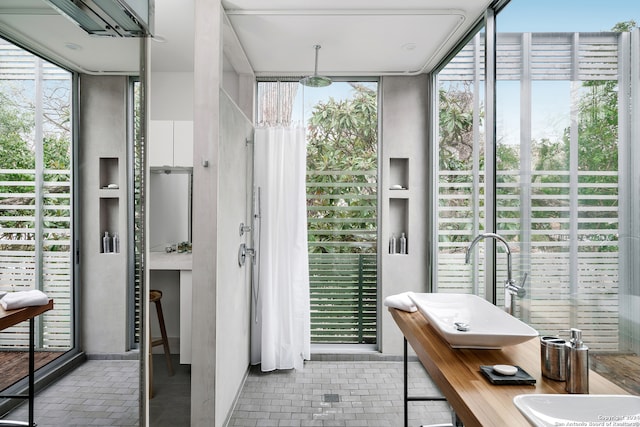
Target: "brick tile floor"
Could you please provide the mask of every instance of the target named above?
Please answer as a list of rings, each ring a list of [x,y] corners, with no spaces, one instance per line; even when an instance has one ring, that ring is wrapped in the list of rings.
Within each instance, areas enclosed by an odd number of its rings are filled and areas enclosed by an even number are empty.
[[[139,414],[139,362],[135,360],[89,360],[37,394],[34,407],[34,418],[38,427],[97,426],[138,426]],[[3,418],[5,419],[28,421],[28,404],[23,404]]]
[[[325,426],[400,427],[404,425],[403,410],[403,363],[396,361],[307,361],[303,370],[279,371],[263,374],[256,366],[251,369],[228,425],[232,427],[243,426],[251,427],[274,426]],[[446,423],[452,421],[449,406],[444,402],[409,402],[409,424],[416,427],[425,424]],[[432,396],[440,394],[419,362],[409,362],[409,396]]]
[[[279,371],[263,374],[256,366],[251,369],[229,421],[228,427],[246,426],[253,427],[269,426],[403,427],[403,365],[401,361],[355,360],[346,361],[314,360],[306,362],[303,370]],[[38,427],[99,426],[137,426],[139,417],[138,402],[138,362],[125,360],[90,360],[36,395],[35,418]],[[188,383],[191,372],[187,369],[179,370],[163,388],[161,371],[157,377],[157,401],[151,400],[151,427],[159,427],[157,404],[169,405],[173,414],[183,414],[172,418],[170,426],[189,427],[189,389],[181,386]],[[450,422],[451,417],[448,405],[444,402],[409,402],[409,425],[413,427]],[[419,362],[412,360],[409,364],[409,396],[440,395]],[[27,420],[27,405],[22,405],[7,415],[6,419]],[[165,392],[168,403],[160,400]]]

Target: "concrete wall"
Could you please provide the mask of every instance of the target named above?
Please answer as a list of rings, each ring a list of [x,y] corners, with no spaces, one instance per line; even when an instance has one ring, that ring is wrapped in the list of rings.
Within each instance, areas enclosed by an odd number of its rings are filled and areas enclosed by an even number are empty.
[[[89,354],[119,354],[128,350],[128,340],[127,249],[127,164],[126,157],[127,102],[128,78],[124,76],[99,76],[81,75],[80,80],[80,101],[79,170],[81,220],[80,271],[81,325],[82,349]],[[117,231],[120,237],[120,254],[101,254],[101,238],[106,228],[108,232]],[[109,181],[116,181],[120,188],[116,190],[102,190],[101,174],[109,172]],[[113,169],[115,162],[101,163],[100,158],[117,159],[117,172]]]
[[[209,0],[195,0],[194,119],[194,190],[193,213],[193,330],[191,396],[191,425],[207,427],[217,425],[216,402],[218,393],[234,393],[234,390],[216,390],[217,359],[218,355],[216,322],[218,318],[217,307],[217,259],[220,251],[217,243],[219,182],[220,92],[222,73],[222,7],[219,1]],[[234,351],[234,349],[221,349],[221,351]]]
[[[222,52],[223,24],[222,8],[217,0],[195,0],[195,25],[196,41],[193,73],[160,73],[151,71],[149,120],[194,120],[193,259],[193,275],[192,422],[193,426],[218,426],[223,424],[239,389],[249,364],[249,343],[250,297],[248,272],[237,264],[237,253],[240,240],[238,229],[240,222],[249,223],[247,196],[247,163],[245,138],[250,136],[253,102],[254,79],[245,70],[239,75]],[[178,312],[177,278],[170,272],[152,272],[153,285],[167,293],[162,305],[166,313]],[[167,322],[170,338],[177,333],[175,322],[169,313]]]
[[[149,102],[150,106],[149,117],[150,120],[193,120],[194,104],[194,74],[189,72],[153,72],[152,69],[149,84]]]
[[[247,221],[246,172],[245,139],[250,121],[242,118],[241,110],[250,120],[249,107],[253,105],[251,79],[244,74],[237,79],[238,91],[230,91],[241,99],[233,100],[240,108],[236,108],[223,90],[223,8],[218,0],[195,0],[194,119],[193,282],[193,347],[191,387],[191,425],[207,427],[223,425],[248,367],[249,307],[250,300],[245,269],[238,267],[239,223]]]
[[[383,77],[381,101],[381,140],[382,144],[380,165],[381,179],[381,214],[379,219],[380,237],[380,256],[379,282],[382,288],[379,294],[381,309],[379,321],[381,351],[386,354],[402,354],[402,335],[386,308],[381,304],[385,297],[405,291],[426,292],[429,288],[430,243],[429,216],[429,135],[428,120],[430,116],[429,99],[430,76],[424,75],[402,77]],[[393,232],[398,239],[404,230],[408,239],[408,255],[390,255],[388,242]],[[407,190],[390,190],[390,186],[396,184],[406,186]]]
[[[217,337],[216,390],[221,392],[217,394],[215,426],[221,426],[232,409],[236,394],[240,389],[249,364],[250,320],[250,274],[251,258],[248,257],[245,266],[238,266],[238,250],[241,243],[245,243],[250,247],[250,234],[239,235],[239,223],[251,224],[251,207],[246,196],[252,187],[250,170],[253,145],[245,142],[246,138],[253,139],[253,125],[223,91],[220,97],[220,108],[221,130],[219,159],[218,228],[217,243],[219,248],[217,262],[217,308],[216,333]]]
[[[230,59],[225,55],[223,55],[223,78],[222,87],[223,89],[231,100],[235,100],[237,102],[239,95],[239,76],[237,72],[229,65]]]

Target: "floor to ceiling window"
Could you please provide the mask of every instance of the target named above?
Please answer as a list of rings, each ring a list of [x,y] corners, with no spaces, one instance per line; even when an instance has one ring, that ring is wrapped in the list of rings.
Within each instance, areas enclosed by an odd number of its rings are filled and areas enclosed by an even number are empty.
[[[619,36],[614,33],[593,35],[577,33],[554,34],[540,33],[500,33],[498,40],[497,119],[496,128],[499,151],[497,198],[498,232],[509,237],[517,254],[517,271],[529,273],[529,293],[521,306],[520,316],[548,333],[564,330],[569,325],[579,325],[599,349],[617,351],[618,347],[618,198],[618,121],[617,114],[618,56],[625,53],[618,50]],[[521,72],[508,71],[502,53],[520,51]]]
[[[377,164],[378,160],[377,81],[335,81],[327,88],[306,88],[296,82],[266,81],[258,84],[258,126],[271,125],[304,125],[306,130],[307,150],[307,202],[311,319],[311,341],[315,344],[375,344],[377,335]]]
[[[12,44],[0,39],[0,290],[5,292],[39,289],[55,300],[54,309],[38,317],[36,323],[36,368],[42,367],[75,346],[73,318],[73,281],[74,259],[72,255],[73,242],[72,141],[72,74],[27,52]],[[26,375],[26,364],[19,363],[18,359],[28,354],[28,324],[24,323],[2,331],[0,335],[0,389],[4,389]]]
[[[598,356],[634,358],[640,350],[639,319],[632,307],[638,300],[637,269],[631,259],[637,259],[635,223],[638,213],[628,201],[634,199],[632,162],[636,150],[631,143],[635,131],[629,108],[637,94],[638,63],[630,54],[637,51],[638,29],[634,26],[640,8],[616,1],[605,8],[594,3],[584,4],[567,0],[544,7],[540,3],[512,0],[496,17],[496,77],[494,82],[496,99],[495,122],[485,122],[486,110],[481,87],[484,76],[485,34],[479,33],[438,73],[439,105],[439,130],[437,290],[485,293],[486,271],[484,247],[480,247],[472,266],[464,266],[464,251],[475,234],[493,230],[506,238],[513,253],[513,276],[517,282],[525,279],[526,297],[518,299],[516,315],[544,334],[561,334],[571,326],[582,329],[596,367],[609,361]],[[504,293],[500,291],[506,275],[506,260],[501,249],[496,250],[496,304],[503,304]],[[495,170],[487,170],[484,132],[495,131]],[[590,17],[588,21],[552,18],[583,12]],[[495,172],[495,185],[486,187],[484,177]],[[637,381],[625,384],[630,391],[640,392]],[[491,216],[488,209],[494,209],[495,226],[484,219]],[[613,365],[624,366],[617,358]]]
[[[436,176],[437,214],[435,223],[437,228],[437,244],[434,282],[437,290],[456,292],[469,292],[479,295],[485,295],[483,252],[474,253],[472,268],[459,268],[464,262],[464,251],[475,235],[484,230],[484,88],[483,39],[479,32],[438,75],[438,168]]]

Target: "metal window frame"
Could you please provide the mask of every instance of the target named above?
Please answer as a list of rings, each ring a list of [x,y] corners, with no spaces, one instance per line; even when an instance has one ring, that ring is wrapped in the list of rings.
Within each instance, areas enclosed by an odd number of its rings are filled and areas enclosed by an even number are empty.
[[[82,351],[82,328],[80,312],[81,302],[81,291],[79,282],[80,272],[80,253],[81,229],[80,224],[81,212],[79,198],[79,179],[76,173],[79,163],[79,130],[78,126],[79,108],[79,74],[69,69],[56,61],[43,57],[30,48],[8,36],[0,30],[0,36],[8,42],[33,55],[40,61],[46,61],[71,74],[71,119],[72,123],[71,140],[71,171],[70,226],[71,234],[70,239],[71,245],[70,254],[72,258],[70,276],[71,321],[70,340],[70,348],[63,354],[37,371],[35,375],[35,388],[36,392],[44,388],[81,364],[86,360],[86,356]],[[27,390],[29,379],[25,377],[5,390],[8,394],[23,394]],[[23,403],[21,399],[6,399],[0,405],[0,412],[6,413]],[[36,327],[41,330],[42,319],[38,319]],[[40,162],[40,173],[44,169],[41,157]],[[41,263],[42,256],[38,255]],[[40,333],[36,330],[36,336]]]
[[[638,181],[640,173],[634,172],[633,165],[640,161],[640,150],[630,145],[638,138],[640,126],[632,118],[640,109],[640,86],[633,83],[640,80],[640,29],[635,28],[630,34],[621,34],[618,44],[619,126],[619,189],[620,265],[619,272],[620,348],[630,349],[636,353],[640,352],[640,331],[635,327],[640,321],[640,314],[630,306],[633,300],[628,296],[640,294],[640,284],[631,280],[640,276],[640,265],[633,261],[640,252],[640,245],[632,238],[639,235],[640,223],[636,218],[640,208],[640,201],[635,197],[633,183]],[[519,234],[521,242],[529,245],[531,241],[531,227],[526,225],[531,219],[529,214],[531,210],[530,145],[532,131],[530,122],[524,119],[531,116],[532,104],[532,81],[537,78],[528,66],[535,60],[531,47],[535,42],[527,32],[521,36],[522,72],[518,79],[520,83],[520,97],[521,179],[520,208],[523,227]],[[571,67],[569,75],[559,79],[571,81],[570,166],[568,173],[571,185],[570,204],[567,210],[571,220],[570,239],[577,242],[579,230],[578,221],[580,195],[578,188],[578,105],[582,81],[589,79],[591,75],[580,69],[580,49],[584,50],[585,40],[598,39],[598,33],[575,33],[566,41],[570,49]],[[487,114],[486,119],[487,157],[494,165],[486,164],[487,174],[487,188],[495,188],[495,136],[495,93],[497,82],[497,37],[495,33],[495,14],[487,10],[486,55],[486,76],[485,81]],[[437,221],[438,150],[438,98],[434,97],[433,129],[432,136],[434,159],[432,163],[432,205],[434,214],[430,221],[434,245],[432,250],[435,266],[438,258],[437,236],[439,232]],[[578,245],[572,245],[569,259],[573,300],[578,298],[579,262]],[[495,231],[497,219],[496,196],[492,202],[486,205],[487,226],[485,231]],[[497,297],[495,270],[485,274],[488,288],[493,281],[493,292],[487,288],[487,299],[494,302]],[[437,89],[442,78],[439,73],[448,63],[444,63],[433,73],[433,85]],[[495,252],[488,248],[485,252],[487,265],[495,266]],[[438,285],[438,269],[432,269],[432,290],[436,292]],[[451,59],[465,47],[459,46],[447,59]],[[574,309],[571,314],[571,323],[577,323],[577,314]],[[612,80],[605,75],[593,75],[594,79]],[[520,269],[525,268],[526,259],[520,258]],[[470,65],[464,77],[471,79]],[[522,313],[525,321],[529,311],[525,309]],[[472,37],[467,37],[463,42],[468,44]]]
[[[379,351],[382,337],[382,330],[380,321],[382,317],[381,280],[380,268],[382,251],[380,250],[381,242],[380,228],[378,225],[376,237],[378,250],[377,251],[377,307],[376,314],[377,318],[376,335],[376,344],[332,343],[311,343],[311,352],[316,354],[337,353],[335,352],[346,353],[355,352],[362,353]],[[371,76],[332,76],[331,78],[333,83],[344,82],[362,82],[377,83],[378,142],[377,143],[378,156],[377,163],[377,188],[376,192],[377,196],[377,216],[376,220],[380,222],[380,217],[382,198],[381,193],[381,173],[382,151],[383,149],[380,138],[381,132],[382,103],[381,105],[383,83],[381,77]],[[298,82],[299,77],[295,76],[260,76],[256,78],[255,90],[257,94],[259,90],[258,87],[260,83],[291,82]],[[259,110],[260,107],[256,101],[255,110],[255,118],[261,117]]]

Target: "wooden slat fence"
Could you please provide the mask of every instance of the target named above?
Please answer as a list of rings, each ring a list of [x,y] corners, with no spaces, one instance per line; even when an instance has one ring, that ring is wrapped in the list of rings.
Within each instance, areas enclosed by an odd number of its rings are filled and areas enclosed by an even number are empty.
[[[576,289],[571,288],[569,268],[570,264],[568,253],[536,253],[529,256],[530,262],[528,270],[527,287],[528,294],[518,302],[519,315],[542,334],[554,335],[573,326],[582,328],[585,340],[594,351],[614,352],[618,350],[618,308],[619,302],[617,276],[618,254],[609,252],[604,254],[582,253],[578,256],[579,275]],[[439,274],[438,291],[445,292],[473,293],[471,278],[471,267],[464,264],[464,254],[448,254],[441,252],[439,256]],[[519,254],[515,253],[513,259],[514,265],[521,265]],[[504,270],[498,273],[499,285],[505,280]],[[516,270],[513,275],[517,281],[522,275]],[[483,270],[477,280],[483,281]],[[499,252],[498,263],[503,260]],[[502,298],[499,286],[498,294]],[[504,300],[499,298],[499,305]]]
[[[498,232],[509,240],[513,255],[513,278],[518,281],[527,273],[527,296],[518,303],[519,316],[543,334],[556,334],[571,327],[583,328],[585,340],[596,351],[618,351],[619,329],[619,300],[618,269],[619,265],[618,240],[617,172],[580,171],[577,196],[578,215],[571,212],[568,172],[563,171],[534,172],[531,188],[531,207],[529,212],[522,212],[516,172],[499,172],[504,180],[498,186]],[[439,185],[437,289],[442,292],[484,293],[484,244],[475,248],[475,265],[471,266],[464,263],[465,250],[474,236],[482,231],[482,212],[476,217],[471,211],[474,190],[471,172],[455,171],[442,171]],[[505,300],[500,288],[506,277],[504,251],[499,247],[497,258],[498,305]],[[532,224],[529,231],[530,241],[523,242],[521,226],[524,218]],[[576,236],[571,236],[569,225],[573,219],[577,222]],[[536,182],[534,177],[544,175],[545,182]],[[484,195],[482,183],[474,193]],[[596,176],[600,182],[591,183]]]
[[[573,79],[574,52],[577,58],[579,78],[583,80],[607,80],[616,79],[618,68],[618,40],[620,33],[497,33],[497,62],[501,65],[496,69],[498,80],[521,80],[523,67],[522,68],[524,46],[531,52],[530,65],[531,79],[536,80],[569,80]],[[437,76],[442,81],[472,81],[476,76],[475,66],[477,54],[479,79],[484,80],[485,67],[484,60],[484,33],[476,35],[477,41],[468,44],[456,56]]]
[[[376,259],[377,231],[377,171],[308,171],[307,176],[307,203],[311,315],[311,343],[362,343],[371,344],[376,342],[377,306],[377,263]]]
[[[65,70],[53,64],[43,60],[19,47],[8,42],[0,38],[0,80],[33,80],[36,74],[36,70],[39,66],[44,80],[60,80],[69,81],[71,78],[71,74]]]
[[[71,211],[70,170],[43,170],[43,187],[39,195],[35,190],[35,170],[12,170],[2,169],[0,176],[0,290],[13,291],[40,289],[55,300],[54,309],[38,317],[36,343],[39,348],[62,350],[71,348],[72,315],[71,292],[72,279],[71,232]],[[24,323],[5,330],[0,336],[0,348],[23,349],[28,348],[28,324]],[[36,200],[41,196],[41,224],[36,228]]]
[[[311,315],[311,340],[316,343],[376,343],[377,305],[377,263],[375,254],[341,254],[311,253],[309,257]]]

